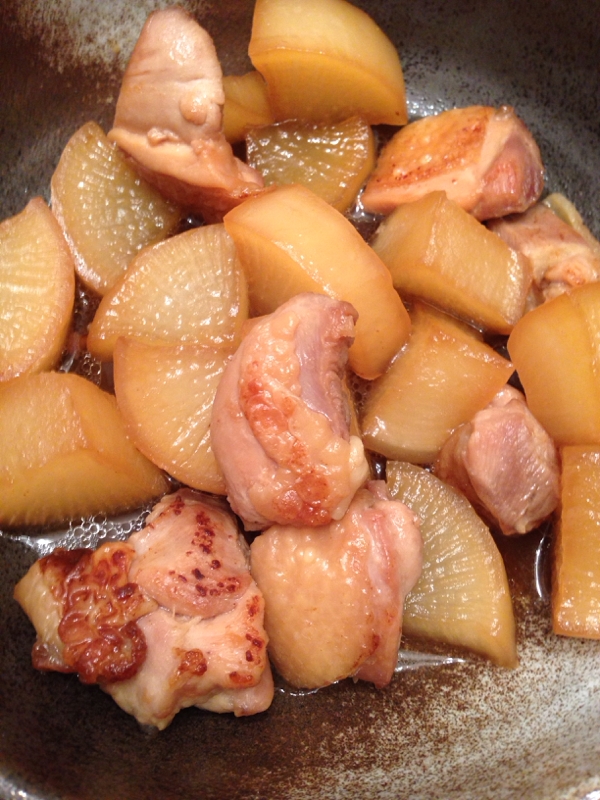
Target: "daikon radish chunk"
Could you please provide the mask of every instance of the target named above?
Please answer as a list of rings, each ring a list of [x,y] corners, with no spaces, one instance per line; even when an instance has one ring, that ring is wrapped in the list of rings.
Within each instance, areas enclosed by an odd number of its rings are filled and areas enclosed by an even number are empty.
[[[341,120],[357,114],[363,116],[372,124],[404,125],[407,119],[404,79],[397,50],[385,34],[365,12],[344,0],[256,0],[249,54],[254,66],[266,79],[270,104],[277,120],[298,119],[314,122]]]
[[[223,78],[223,88],[225,96],[225,102],[223,108],[223,127],[225,136],[228,142],[233,143],[242,141],[249,130],[258,127],[272,124],[274,120],[269,104],[266,84],[260,73],[254,70],[241,75],[228,75]]]
[[[316,292],[350,302],[358,312],[355,341],[349,352],[350,367],[363,378],[373,379],[383,372],[394,355],[407,339],[410,327],[409,316],[393,286],[389,271],[353,226],[345,217],[308,189],[298,185],[271,188],[261,195],[249,199],[228,213],[224,220],[225,228],[234,240],[237,252],[247,277],[250,305],[255,314],[269,314],[290,298],[303,292]]]
[[[421,199],[400,206],[379,226],[371,245],[391,271],[395,287],[404,296],[418,297],[486,329],[507,334],[523,314],[532,279],[531,269],[528,260],[520,256],[503,241],[442,192],[432,192]]]
[[[385,374],[373,384],[366,399],[362,422],[363,440],[367,448],[389,458],[423,464],[431,463],[454,429],[472,418],[475,413],[485,407],[513,373],[513,365],[459,322],[439,312],[417,304],[412,314],[413,327],[409,341],[396,357]]]
[[[500,666],[516,667],[518,663],[516,647],[515,621],[504,563],[490,532],[464,497],[425,469],[408,463],[387,462],[387,482],[391,496],[407,505],[418,516],[423,542],[423,566],[420,578],[406,599],[403,621],[404,633],[463,647],[485,656]]]
[[[175,478],[193,488],[214,493],[225,494],[225,484],[211,448],[209,427],[216,388],[230,355],[230,349],[195,345],[152,346],[127,338],[119,338],[114,353],[114,379],[117,402],[131,440],[144,455]]]
[[[589,445],[565,446],[562,451],[562,509],[554,546],[552,590],[552,615],[554,632],[563,635],[599,639],[600,635],[600,518],[597,511],[600,507],[600,447]]]
[[[60,358],[70,324],[74,301],[75,277],[73,261],[59,226],[42,198],[33,198],[21,213],[0,223],[0,382],[10,380],[20,375],[53,368]]]
[[[103,296],[125,272],[133,258],[141,248],[166,238],[180,222],[182,212],[140,177],[116,145],[110,142],[100,127],[94,122],[88,122],[75,133],[66,145],[52,179],[52,209],[60,223],[72,251],[78,275],[84,283]]]
[[[198,344],[235,346],[240,341],[242,325],[249,315],[245,277],[237,259],[233,242],[220,223],[190,230],[144,250],[138,255],[129,270],[102,300],[89,330],[88,349],[101,360],[111,360],[118,336],[127,336],[151,344]]]
[[[370,126],[357,116],[339,123],[319,124],[284,122],[250,131],[246,138],[248,163],[262,174],[266,185],[300,184],[307,187],[343,214],[354,202],[361,187],[375,164],[375,140]]]
[[[600,443],[600,313],[600,283],[591,283],[561,295],[528,312],[516,325],[508,340],[508,349],[524,389],[528,407],[558,445]]]
[[[162,472],[139,453],[126,436],[124,424],[113,397],[82,377],[73,374],[50,372],[21,377],[0,387],[0,448],[3,455],[0,470],[0,525],[43,525],[95,514],[112,514],[137,507],[165,493],[169,485]]]

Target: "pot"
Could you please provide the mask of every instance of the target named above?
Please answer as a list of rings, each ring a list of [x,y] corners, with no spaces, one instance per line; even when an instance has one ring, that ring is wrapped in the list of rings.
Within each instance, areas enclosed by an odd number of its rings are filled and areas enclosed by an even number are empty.
[[[506,671],[472,658],[447,660],[430,649],[431,659],[403,657],[392,685],[383,690],[347,681],[309,695],[279,687],[269,712],[242,720],[188,709],[162,734],[143,730],[101,691],[83,685],[73,676],[35,672],[31,665],[32,627],[12,597],[13,587],[36,557],[57,539],[34,531],[0,532],[0,617],[3,635],[0,661],[0,797],[27,800],[218,800],[409,798],[574,799],[600,797],[600,642],[553,637],[544,582],[545,537],[538,531],[505,548],[517,619],[520,667]],[[547,190],[562,192],[575,203],[596,236],[600,235],[600,3],[589,0],[509,2],[492,0],[358,0],[397,45],[404,68],[410,116],[420,116],[455,106],[512,104],[537,138],[547,171]],[[0,34],[0,149],[2,168],[1,218],[15,214],[37,193],[49,199],[49,180],[65,143],[80,125],[92,118],[109,130],[124,66],[148,12],[162,4],[154,0],[3,0]],[[214,38],[225,74],[249,70],[247,52],[252,16],[252,0],[190,0],[184,3]],[[67,541],[92,542],[111,531],[111,523],[94,521],[67,531]],[[140,522],[136,516],[114,523],[122,533]]]

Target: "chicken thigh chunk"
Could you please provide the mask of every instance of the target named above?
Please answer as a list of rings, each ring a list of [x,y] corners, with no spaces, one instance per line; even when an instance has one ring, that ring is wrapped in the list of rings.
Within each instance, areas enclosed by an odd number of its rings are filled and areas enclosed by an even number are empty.
[[[481,106],[453,109],[415,121],[399,131],[384,148],[363,194],[362,202],[368,211],[388,214],[399,205],[418,199],[433,191],[445,191],[448,197],[481,221],[527,210],[539,197],[544,185],[544,172],[539,150],[530,132],[510,107],[496,108]]]
[[[245,715],[263,711],[270,705],[274,690],[266,651],[267,639],[263,623],[265,600],[249,572],[249,550],[233,519],[222,503],[207,498],[191,490],[181,490],[157,503],[143,530],[132,535],[127,542],[108,542],[96,550],[58,551],[37,561],[16,587],[15,596],[35,626],[38,638],[32,654],[35,667],[77,673],[83,682],[98,684],[141,723],[164,729],[180,709],[191,705],[210,710]]]
[[[274,666],[289,683],[297,687],[317,688],[351,676],[383,687],[391,680],[397,663],[404,599],[416,582],[421,571],[422,543],[417,520],[404,504],[390,499],[384,482],[374,481],[359,490],[342,520],[318,529],[274,525],[256,538],[251,547],[252,572],[265,598],[266,610],[265,622],[270,641],[269,650]]]
[[[435,465],[436,474],[459,490],[507,535],[525,533],[536,527],[556,509],[559,501],[560,466],[556,447],[550,437],[528,409],[523,395],[517,389],[507,386],[498,393],[489,406],[476,414],[472,420],[456,430],[442,448]]]
[[[343,382],[348,349],[353,339],[356,312],[349,303],[306,292],[291,299],[272,314],[255,321],[225,371],[217,391],[212,412],[211,444],[226,481],[228,498],[234,511],[241,517],[247,530],[260,530],[273,523],[318,526],[342,517],[356,491],[368,477],[368,466],[360,438],[348,435],[350,419]]]
[[[600,258],[585,238],[570,225],[562,220],[551,210],[543,204],[537,204],[523,214],[489,222],[488,227],[497,234],[513,249],[528,258],[531,263],[535,287],[543,300],[548,300],[572,288],[600,280]]]
[[[135,161],[140,172],[166,196],[185,207],[202,214],[207,221],[215,221],[247,196],[263,187],[262,175],[234,156],[221,128],[224,99],[221,69],[212,40],[207,32],[182,8],[172,7],[151,13],[136,44],[124,76],[117,104],[114,125],[108,136]]]

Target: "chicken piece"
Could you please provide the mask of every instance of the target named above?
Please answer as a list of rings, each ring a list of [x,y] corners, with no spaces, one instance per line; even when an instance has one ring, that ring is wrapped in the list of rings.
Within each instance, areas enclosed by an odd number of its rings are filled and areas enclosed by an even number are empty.
[[[546,196],[542,202],[546,206],[563,221],[581,235],[590,247],[596,256],[600,258],[600,242],[592,233],[584,222],[582,217],[577,208],[568,198],[561,194],[555,192]]]
[[[221,69],[211,37],[189,14],[177,6],[151,13],[134,49],[123,79],[110,138],[134,159],[141,174],[167,197],[188,209],[202,214],[207,221],[218,221],[229,210],[245,198],[263,187],[262,175],[235,157],[223,133],[222,112],[224,97]]]
[[[215,711],[232,711],[237,715],[258,713],[270,706],[274,689],[266,653],[267,639],[263,624],[264,600],[249,572],[249,550],[230,513],[219,503],[187,489],[164,498],[153,510],[146,527],[124,543],[110,542],[95,550],[58,551],[37,561],[15,588],[15,596],[35,626],[39,638],[32,653],[35,668],[78,673],[82,682],[97,683],[142,723],[164,729],[181,708],[193,705]]]
[[[248,554],[246,545],[224,505],[204,498],[199,503],[191,490],[182,490],[175,495],[156,505],[146,521],[146,527],[129,538],[129,543],[136,552],[129,571],[130,579],[139,585],[145,593],[160,605],[178,614],[208,618],[230,611],[253,582],[248,567]]]
[[[390,499],[385,482],[373,481],[357,493],[343,519],[319,530],[276,525],[258,536],[251,545],[251,565],[253,574],[265,598],[266,608],[265,622],[270,641],[269,652],[276,670],[292,685],[305,688],[320,687],[350,676],[372,682],[379,688],[389,683],[397,663],[404,599],[421,575],[422,543],[417,519],[404,504]]]
[[[434,467],[435,473],[463,493],[467,499],[507,535],[525,533],[536,527],[556,510],[559,500],[560,469],[557,450],[552,440],[528,409],[523,394],[507,385],[486,408],[476,414],[470,422],[457,428],[442,448]]]
[[[134,677],[129,680],[107,684],[103,687],[123,709],[137,718],[139,722],[164,729],[180,709],[193,705],[216,712],[232,712],[237,716],[254,714],[268,708],[273,698],[274,686],[266,652],[266,637],[260,620],[264,611],[264,603],[255,583],[228,611],[214,618],[183,617],[161,608],[143,618],[139,624],[148,644],[148,656]]]
[[[83,683],[92,683],[124,679],[133,675],[146,656],[146,644],[136,621],[158,606],[128,579],[128,571],[135,551],[127,543],[109,542],[94,551],[83,549],[68,551],[60,548],[36,562],[15,589],[14,595],[34,624],[38,635],[31,659],[36,668],[78,673]]]
[[[350,415],[343,380],[348,348],[352,342],[356,312],[350,304],[317,294],[305,293],[293,298],[270,315],[254,321],[224,373],[216,393],[211,421],[211,445],[224,476],[231,507],[242,519],[247,530],[261,530],[271,523],[318,526],[342,517],[356,491],[368,476],[368,465],[360,437],[349,435]]]
[[[27,614],[37,633],[36,641],[32,651],[32,662],[35,669],[68,672],[75,670],[64,661],[64,644],[58,632],[64,609],[65,593],[65,582],[70,572],[77,564],[83,554],[90,551],[80,549],[68,551],[58,547],[51,555],[36,561],[14,589],[14,597]]]
[[[583,236],[570,225],[562,220],[546,206],[540,203],[531,208],[522,215],[501,220],[493,220],[487,226],[497,234],[513,249],[528,258],[532,266],[535,287],[539,292],[544,300],[551,299],[571,288],[600,280],[600,258]]]
[[[544,182],[544,172],[539,149],[527,128],[510,107],[504,106],[498,109],[481,105],[447,111],[418,120],[401,129],[384,148],[363,194],[362,203],[369,212],[388,214],[399,205],[418,199],[431,192],[441,190],[480,221],[526,210],[540,197]]]

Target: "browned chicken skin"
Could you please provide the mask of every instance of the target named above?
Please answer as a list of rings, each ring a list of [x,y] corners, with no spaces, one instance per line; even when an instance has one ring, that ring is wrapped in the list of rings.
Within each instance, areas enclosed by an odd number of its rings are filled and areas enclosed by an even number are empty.
[[[509,246],[529,259],[531,264],[535,286],[543,300],[548,300],[572,288],[596,281],[600,278],[600,258],[583,236],[543,204],[537,204],[522,215],[491,221],[487,226],[502,238]]]
[[[415,121],[399,131],[384,148],[363,194],[362,203],[369,212],[389,214],[399,205],[418,199],[433,191],[444,190],[449,197],[481,221],[527,210],[539,197],[543,188],[543,167],[538,147],[526,127],[510,107],[495,108],[479,106],[451,110]]]
[[[342,517],[356,491],[369,475],[361,439],[349,435],[349,415],[342,383],[348,348],[353,340],[356,312],[349,303],[306,292],[293,298],[271,314],[254,323],[226,369],[217,391],[212,411],[211,444],[225,478],[230,504],[249,530],[260,530],[273,523],[318,526]]]
[[[506,534],[527,533],[552,514],[558,505],[560,470],[557,451],[553,441],[527,408],[523,394],[507,385],[485,409],[477,413],[470,422],[458,428],[442,448],[435,465],[435,471],[438,476],[458,489]]]
[[[404,504],[390,499],[384,482],[371,482],[357,493],[342,520],[318,529],[274,525],[255,539],[251,547],[253,573],[265,597],[266,607],[265,622],[270,640],[269,651],[275,667],[294,687],[315,688],[352,676],[383,687],[391,680],[397,662],[404,599],[415,583],[421,571],[422,543],[417,520]]]
[[[129,581],[128,571],[134,554],[133,548],[126,543],[106,543],[95,551],[82,549],[73,551],[60,549],[36,562],[15,589],[15,596],[30,617],[39,635],[31,657],[36,668],[78,673],[83,682],[90,683],[124,679],[136,673],[146,654],[146,644],[137,623],[140,617],[158,608],[156,603],[144,595],[137,586]]]
[[[181,490],[157,503],[143,530],[131,536],[127,542],[107,542],[96,550],[58,551],[37,561],[15,589],[15,596],[35,626],[38,637],[32,655],[36,668],[78,673],[83,682],[100,684],[119,704],[142,723],[165,728],[180,709],[191,705],[216,711],[231,711],[237,715],[258,713],[269,707],[273,696],[273,683],[266,652],[267,638],[263,625],[264,599],[249,572],[249,551],[225,505],[190,490]]]
[[[222,131],[222,108],[224,101],[221,69],[212,40],[207,32],[180,7],[172,7],[150,14],[136,45],[123,78],[112,131],[108,134],[136,163],[142,174],[166,196],[185,207],[203,215],[207,221],[215,221],[247,196],[263,187],[262,175],[235,157]]]

